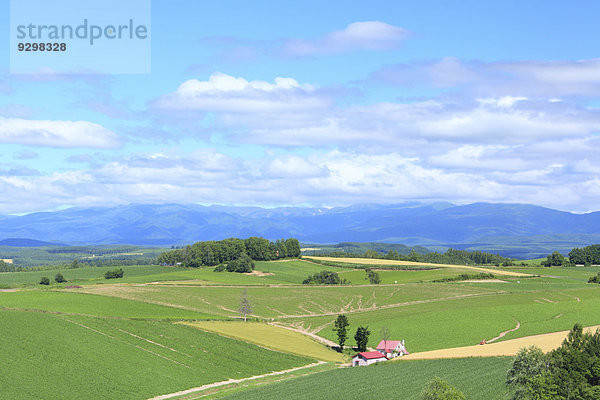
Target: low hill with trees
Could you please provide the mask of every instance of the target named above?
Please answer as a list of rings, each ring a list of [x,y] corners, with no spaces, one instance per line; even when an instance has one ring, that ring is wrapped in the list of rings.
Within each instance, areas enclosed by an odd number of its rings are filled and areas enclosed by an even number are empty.
[[[299,258],[301,253],[299,241],[293,238],[277,240],[274,243],[261,237],[251,237],[246,239],[232,238],[219,241],[203,241],[197,242],[190,246],[165,252],[161,254],[158,258],[159,263],[169,265],[181,265],[189,267],[213,266],[237,260],[243,257],[247,257],[255,261],[267,261],[288,258]]]

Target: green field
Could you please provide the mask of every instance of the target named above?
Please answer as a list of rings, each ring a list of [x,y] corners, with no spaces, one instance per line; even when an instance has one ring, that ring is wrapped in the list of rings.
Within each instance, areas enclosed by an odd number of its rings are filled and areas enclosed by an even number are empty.
[[[8,349],[0,358],[10,371],[0,379],[8,398],[62,398],[87,397],[144,399],[230,378],[246,377],[312,363],[316,359],[339,362],[343,357],[320,343],[298,333],[264,324],[271,321],[337,341],[332,322],[340,312],[346,314],[350,322],[347,346],[353,346],[357,325],[368,326],[372,333],[368,345],[373,347],[379,342],[381,327],[387,327],[393,339],[404,339],[409,352],[415,352],[476,344],[514,328],[518,320],[520,328],[499,340],[570,329],[576,321],[586,325],[600,325],[600,285],[588,284],[586,279],[600,271],[600,267],[514,267],[503,270],[533,274],[526,277],[501,276],[499,280],[437,283],[430,281],[474,271],[458,267],[423,270],[378,270],[384,284],[369,285],[363,269],[319,265],[299,259],[274,262],[256,262],[256,274],[217,273],[210,267],[199,269],[156,266],[124,266],[125,278],[105,281],[103,273],[114,266],[0,274],[0,285],[18,288],[0,291],[1,344]],[[333,370],[330,365],[278,377],[268,377],[207,392],[211,396],[231,395],[235,398],[295,398],[307,393],[318,398],[350,398],[373,392],[377,398],[385,386],[374,383],[377,377],[388,380],[409,375],[414,385],[403,386],[403,380],[386,396],[413,399],[435,374],[448,380],[472,398],[505,398],[504,376],[509,362],[508,358],[462,360],[408,361],[374,367]],[[337,272],[353,285],[301,285],[302,279],[325,269]],[[244,290],[253,307],[250,317],[262,323],[239,323],[239,302]],[[64,289],[65,284],[38,285],[40,276],[52,277],[58,272],[82,288]],[[173,323],[177,321],[196,325],[209,332]],[[34,373],[45,386],[32,387]],[[76,382],[77,371],[85,371]]]
[[[212,315],[200,313],[194,310],[189,310],[150,303],[82,293],[75,293],[64,291],[56,292],[45,290],[25,290],[14,292],[0,292],[0,308],[33,310],[109,317],[146,319],[150,318],[171,319],[207,319],[216,318]]]
[[[510,393],[504,383],[511,362],[510,358],[499,357],[497,358],[480,358],[437,360],[410,361],[333,370],[298,378],[284,382],[267,385],[228,396],[227,399],[298,400],[309,398],[326,400],[365,399],[386,399],[421,400],[420,392],[428,382],[437,375],[465,393],[467,399],[503,400],[509,398]]]
[[[0,311],[0,334],[2,375],[0,373],[1,398],[12,399],[142,399],[231,378],[240,378],[308,364],[313,360],[269,350],[202,331],[191,327],[158,321],[121,320],[14,311]]]
[[[470,295],[484,295],[498,291],[482,287],[464,287],[457,285],[433,284],[397,284],[399,285],[357,286],[288,286],[266,287],[248,287],[247,292],[254,309],[253,315],[264,319],[318,315],[332,315],[341,311],[348,312],[373,309],[411,302]],[[244,288],[237,286],[187,286],[153,285],[140,286],[130,285],[98,285],[75,290],[130,299],[142,302],[154,302],[197,311],[202,313],[219,315],[227,318],[236,317],[240,296]]]

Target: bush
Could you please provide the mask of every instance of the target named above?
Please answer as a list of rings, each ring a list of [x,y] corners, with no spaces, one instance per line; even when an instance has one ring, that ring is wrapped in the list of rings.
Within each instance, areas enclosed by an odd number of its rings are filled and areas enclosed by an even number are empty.
[[[226,269],[224,264],[220,264],[212,271],[215,272],[222,272],[226,270],[224,269]]]
[[[50,283],[50,281],[48,277],[42,277],[40,280],[39,284],[44,285],[49,285]]]
[[[60,272],[55,275],[55,281],[58,283],[62,283],[67,282],[67,281]]]
[[[337,284],[347,284],[348,282],[344,279],[342,280],[337,273],[329,271],[322,271],[310,276],[302,282],[305,284],[330,284],[328,285]]]
[[[105,276],[104,274],[105,279],[109,279],[122,278],[124,273],[123,269],[121,268],[119,268],[114,270],[108,271],[106,271]]]

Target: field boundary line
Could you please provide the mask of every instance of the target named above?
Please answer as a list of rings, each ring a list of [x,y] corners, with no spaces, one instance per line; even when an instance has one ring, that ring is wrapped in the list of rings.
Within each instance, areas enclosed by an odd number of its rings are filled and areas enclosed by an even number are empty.
[[[204,385],[197,387],[168,394],[160,395],[147,400],[164,400],[197,392],[217,387],[224,386],[231,384],[239,383],[251,380],[254,380],[270,376],[274,376],[281,375],[299,370],[315,367],[327,363],[324,361],[320,361],[302,366],[284,370],[243,378],[237,379],[230,379],[226,381],[222,381]]]
[[[506,331],[502,332],[497,336],[491,339],[486,341],[486,344],[492,343],[499,339],[500,339],[510,332],[513,332],[519,329],[521,325],[519,321],[515,319],[516,323],[517,323],[516,327]]]

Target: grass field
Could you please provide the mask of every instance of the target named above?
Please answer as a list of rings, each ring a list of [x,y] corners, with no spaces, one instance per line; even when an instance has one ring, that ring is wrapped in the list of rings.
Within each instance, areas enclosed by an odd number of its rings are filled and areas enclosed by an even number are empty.
[[[157,321],[140,321],[107,319],[0,310],[0,362],[3,370],[0,375],[1,397],[8,399],[83,399],[144,399],[160,394],[231,378],[239,378],[309,364],[312,360],[269,350],[250,344],[226,338],[186,326]]]
[[[259,345],[263,347],[325,361],[336,362],[344,362],[342,354],[328,348],[324,345],[300,333],[283,328],[263,323],[241,322],[207,321],[196,321],[194,322],[182,322],[182,323],[207,331],[212,332]]]
[[[497,358],[481,358],[438,360],[408,361],[393,363],[386,363],[365,367],[338,369],[311,375],[279,383],[267,385],[228,396],[227,399],[298,400],[309,398],[318,400],[375,399],[421,400],[420,393],[427,383],[437,375],[465,393],[467,399],[505,400],[509,398],[510,393],[505,384],[506,372],[510,366],[511,359],[506,357]]]

